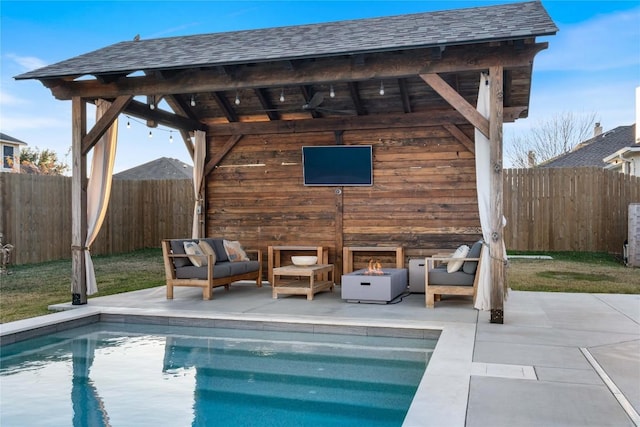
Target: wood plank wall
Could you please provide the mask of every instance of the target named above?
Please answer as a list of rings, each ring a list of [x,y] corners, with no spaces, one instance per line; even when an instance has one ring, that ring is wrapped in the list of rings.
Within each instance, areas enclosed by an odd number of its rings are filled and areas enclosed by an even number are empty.
[[[336,143],[333,131],[301,134],[259,135],[245,135],[207,178],[207,235],[241,240],[246,247],[258,247],[265,251],[269,245],[322,245],[330,248],[329,259],[341,270],[342,246],[404,246],[407,258],[420,257],[445,249],[453,249],[462,243],[472,243],[480,237],[475,180],[474,156],[442,127],[426,127],[413,129],[357,131],[345,131],[342,138],[345,145],[369,144],[373,146],[374,168],[374,185],[370,187],[304,187],[302,174],[301,149],[302,145],[332,145]],[[362,253],[355,260],[355,268],[360,268],[373,256],[389,266],[395,263],[392,255]],[[221,136],[210,138],[210,156],[214,156],[229,137]]]

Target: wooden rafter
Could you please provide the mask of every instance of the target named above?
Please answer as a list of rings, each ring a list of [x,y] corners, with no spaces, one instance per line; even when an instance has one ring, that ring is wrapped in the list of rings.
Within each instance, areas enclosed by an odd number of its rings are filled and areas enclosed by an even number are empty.
[[[256,88],[254,91],[262,107],[270,120],[279,120],[280,116],[274,107],[266,93],[264,89]]]
[[[297,65],[294,70],[283,72],[280,63],[264,64],[259,67],[246,67],[236,70],[233,77],[221,73],[215,69],[205,70],[198,69],[188,70],[168,78],[157,75],[137,76],[124,78],[109,84],[103,84],[96,80],[86,80],[74,81],[55,79],[42,81],[45,86],[49,87],[56,98],[67,101],[73,96],[114,98],[121,95],[139,95],[214,92],[234,89],[279,87],[294,85],[309,85],[317,83],[358,81],[373,79],[389,79],[409,77],[427,73],[443,73],[482,70],[486,70],[495,63],[501,63],[506,68],[529,66],[533,63],[534,56],[540,51],[547,48],[547,43],[528,44],[523,50],[516,50],[511,46],[489,47],[477,47],[473,51],[453,52],[448,50],[441,60],[433,61],[427,52],[416,52],[392,56],[381,54],[369,55],[362,66],[352,67],[350,58],[329,58],[307,63],[303,62]]]
[[[212,95],[213,98],[218,105],[229,122],[238,122],[238,117],[235,111],[232,107],[228,100],[223,93],[219,92],[213,92]]]
[[[305,103],[309,103],[314,95],[313,90],[310,86],[304,85],[300,87],[301,92],[305,101]],[[320,113],[314,110],[309,110],[309,112],[313,118],[317,118],[321,117]]]
[[[359,86],[357,82],[349,82],[348,86],[351,98],[356,111],[357,115],[361,116],[366,115],[366,111],[363,105],[360,95],[359,90]]]
[[[398,83],[400,91],[400,95],[403,107],[404,112],[407,113],[411,113],[412,111],[408,89],[407,88],[406,79],[402,78],[398,78]]]

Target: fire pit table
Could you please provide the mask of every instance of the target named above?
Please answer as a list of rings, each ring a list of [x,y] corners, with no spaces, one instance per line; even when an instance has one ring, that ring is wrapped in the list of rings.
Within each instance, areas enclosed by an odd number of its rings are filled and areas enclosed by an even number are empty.
[[[388,303],[407,290],[408,274],[407,269],[403,268],[384,268],[373,272],[369,269],[362,269],[348,274],[342,275],[341,290],[341,297],[348,302],[377,303]]]

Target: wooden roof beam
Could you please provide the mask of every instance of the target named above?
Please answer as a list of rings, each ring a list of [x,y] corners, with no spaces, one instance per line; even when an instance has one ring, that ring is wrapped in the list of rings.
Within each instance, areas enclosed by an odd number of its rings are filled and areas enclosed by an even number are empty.
[[[249,88],[262,88],[335,82],[361,81],[372,79],[390,79],[415,76],[421,74],[445,73],[469,71],[483,71],[496,64],[501,64],[505,68],[530,67],[536,54],[547,47],[548,43],[527,44],[523,50],[516,50],[511,46],[474,46],[467,49],[458,51],[447,49],[441,60],[430,60],[428,54],[423,51],[392,55],[379,54],[368,56],[366,63],[358,67],[353,67],[349,58],[331,58],[319,59],[314,62],[300,62],[292,72],[282,72],[282,66],[275,63],[263,64],[251,67],[237,67],[233,77],[214,70],[196,70],[186,71],[170,78],[163,78],[158,75],[135,76],[124,78],[112,83],[103,84],[96,80],[69,81],[56,79],[42,81],[45,86],[49,87],[57,99],[68,100],[75,96],[90,98],[114,98],[121,95],[143,95],[210,92]]]
[[[129,115],[145,120],[152,120],[161,125],[176,129],[182,129],[186,131],[200,130],[207,131],[207,126],[199,121],[171,113],[160,109],[150,110],[146,104],[132,99],[123,112]]]

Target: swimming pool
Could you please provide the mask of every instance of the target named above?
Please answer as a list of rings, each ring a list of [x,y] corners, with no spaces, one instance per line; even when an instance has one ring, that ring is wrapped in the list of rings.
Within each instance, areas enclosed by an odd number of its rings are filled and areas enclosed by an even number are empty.
[[[434,339],[236,329],[203,328],[159,325],[119,324],[101,322],[9,345],[3,346],[0,370],[0,422],[1,426],[26,425],[121,426],[125,425],[184,426],[250,425],[271,426],[327,426],[338,425],[397,426],[401,425],[436,344]]]

